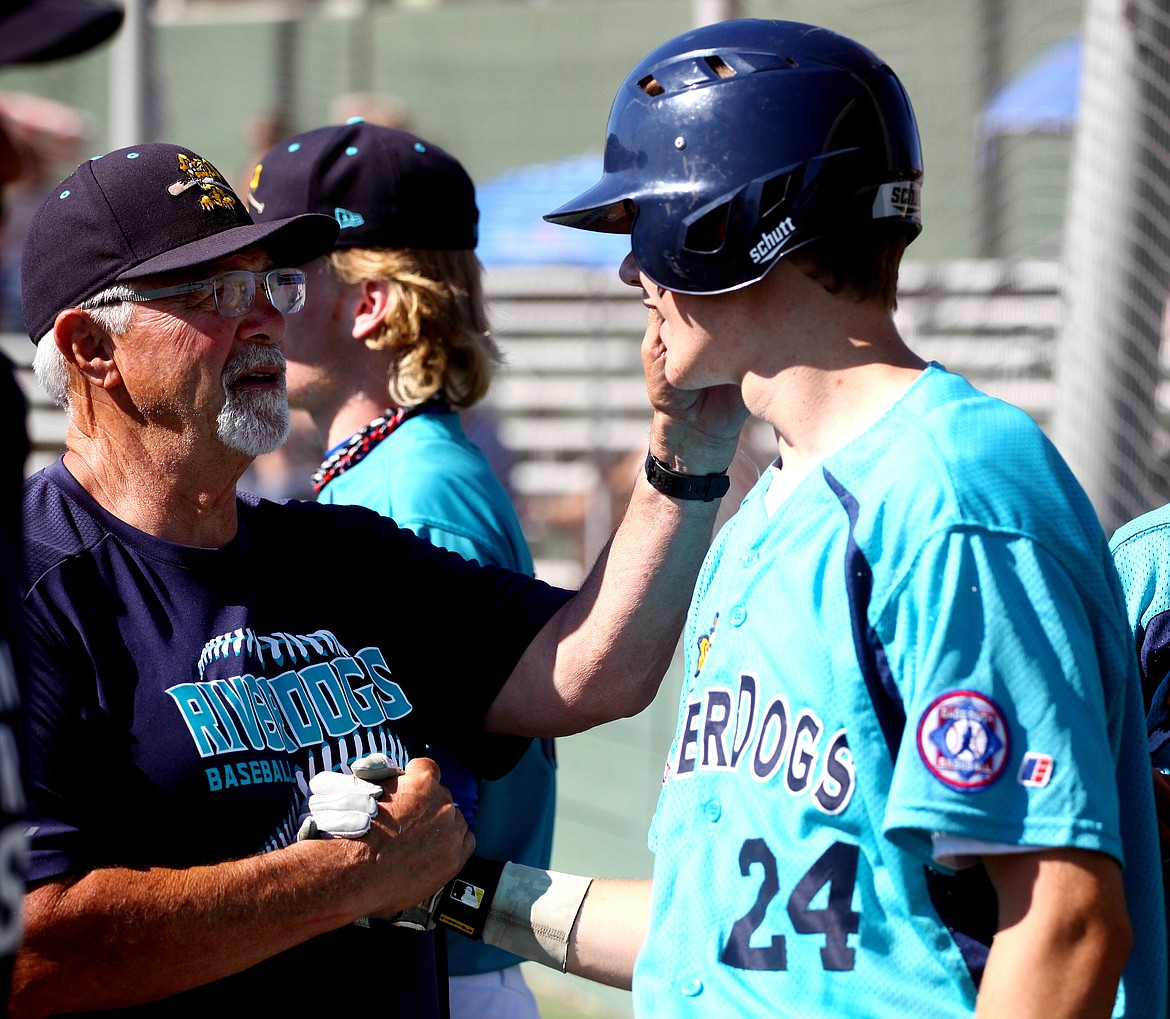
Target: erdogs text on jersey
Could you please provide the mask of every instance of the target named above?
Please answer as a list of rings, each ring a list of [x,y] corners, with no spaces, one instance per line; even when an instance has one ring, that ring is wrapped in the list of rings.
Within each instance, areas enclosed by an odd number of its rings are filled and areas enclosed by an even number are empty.
[[[818,810],[829,815],[839,814],[848,805],[855,787],[854,765],[844,728],[830,734],[814,710],[805,707],[793,712],[784,696],[776,696],[764,704],[760,703],[758,678],[746,671],[740,675],[739,691],[717,684],[703,688],[699,696],[688,701],[675,755],[668,772],[668,779],[681,780],[694,773],[717,770],[739,770],[760,783],[778,780],[791,795],[808,795]]]

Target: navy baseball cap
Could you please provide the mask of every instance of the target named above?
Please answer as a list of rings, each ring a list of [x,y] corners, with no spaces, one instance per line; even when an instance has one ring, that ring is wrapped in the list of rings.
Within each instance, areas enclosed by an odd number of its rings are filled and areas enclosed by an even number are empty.
[[[5,0],[0,14],[0,65],[42,62],[74,56],[95,47],[113,35],[123,22],[124,12],[120,7],[77,0]]]
[[[339,227],[330,216],[306,215],[255,223],[240,198],[211,163],[184,147],[162,143],[150,143],[118,150],[83,163],[48,195],[32,218],[25,238],[21,270],[22,312],[33,342],[49,332],[59,311],[73,307],[116,282],[176,271],[221,259],[258,244],[267,251],[277,265],[300,266],[330,249]]]
[[[367,247],[474,250],[478,237],[478,214],[473,183],[461,164],[441,148],[410,133],[356,119],[345,124],[319,128],[285,139],[267,152],[254,169],[248,201],[258,222],[310,212],[333,216],[340,225],[336,248]]]

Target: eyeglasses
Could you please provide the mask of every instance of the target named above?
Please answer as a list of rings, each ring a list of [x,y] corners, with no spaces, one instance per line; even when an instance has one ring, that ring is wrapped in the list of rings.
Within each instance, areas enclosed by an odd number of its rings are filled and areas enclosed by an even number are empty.
[[[305,272],[297,269],[273,269],[265,272],[235,270],[219,274],[212,278],[138,293],[126,299],[138,302],[211,290],[217,313],[225,317],[241,317],[254,308],[258,277],[262,282],[264,292],[274,308],[283,314],[292,314],[304,309],[307,286]]]

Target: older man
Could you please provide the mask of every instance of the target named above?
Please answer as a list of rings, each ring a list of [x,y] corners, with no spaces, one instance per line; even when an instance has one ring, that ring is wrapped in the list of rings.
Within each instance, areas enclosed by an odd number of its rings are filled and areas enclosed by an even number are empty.
[[[331,247],[338,227],[330,217],[307,215],[257,225],[213,165],[181,146],[148,144],[88,161],[52,192],[33,219],[23,264],[24,312],[42,382],[69,410],[67,452],[26,486],[27,594],[32,640],[30,776],[34,824],[26,942],[13,980],[16,1014],[117,1009],[164,1014],[234,1014],[246,1000],[278,1013],[339,1009],[365,1015],[438,1015],[430,936],[362,919],[419,903],[458,871],[474,845],[432,762],[417,756],[430,741],[474,747],[479,732],[559,735],[640,710],[653,695],[674,647],[718,501],[688,498],[693,475],[719,475],[731,458],[746,411],[733,386],[691,394],[666,383],[656,347],[646,346],[652,404],[651,451],[672,468],[671,481],[639,482],[609,549],[577,595],[439,549],[366,509],[238,498],[234,485],[255,455],[278,447],[288,429],[282,346],[285,315],[299,311],[306,297],[302,266]],[[373,751],[385,756],[395,772],[361,837],[295,841],[307,785]]]

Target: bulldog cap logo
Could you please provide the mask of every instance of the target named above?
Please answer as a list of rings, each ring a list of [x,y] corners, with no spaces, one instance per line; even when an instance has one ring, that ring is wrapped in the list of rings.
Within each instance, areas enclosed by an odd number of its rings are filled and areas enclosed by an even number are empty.
[[[339,228],[331,216],[315,214],[275,218],[257,224],[227,181],[210,161],[184,147],[166,143],[143,143],[88,160],[50,191],[28,226],[22,260],[22,302],[25,324],[34,343],[47,333],[61,310],[75,306],[114,283],[159,276],[213,263],[254,246],[262,247],[277,265],[301,266],[331,248]]]
[[[172,195],[179,195],[194,187],[200,188],[204,193],[200,196],[199,203],[204,210],[210,211],[216,208],[233,208],[238,204],[238,199],[217,169],[207,160],[199,156],[179,152],[177,156],[180,170],[186,177],[170,185],[167,191]]]

